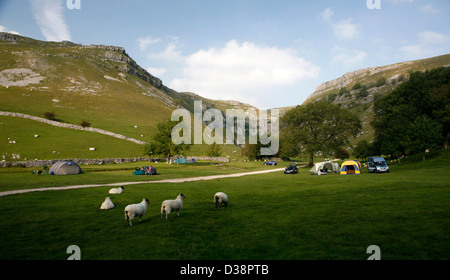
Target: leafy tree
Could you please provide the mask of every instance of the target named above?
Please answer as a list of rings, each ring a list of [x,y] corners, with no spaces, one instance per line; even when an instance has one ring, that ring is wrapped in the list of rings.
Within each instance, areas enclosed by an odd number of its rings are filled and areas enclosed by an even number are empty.
[[[280,134],[280,145],[279,149],[278,156],[284,159],[289,159],[289,158],[298,156],[301,152],[301,148],[295,140],[291,138],[289,134]]]
[[[219,157],[221,154],[220,146],[214,142],[213,144],[209,145],[209,148],[207,154],[210,157],[214,157],[212,158]]]
[[[253,144],[245,143],[241,150],[241,155],[248,158],[249,160],[253,160],[258,159],[261,157],[260,152],[260,145],[258,144]]]
[[[80,125],[84,128],[92,126],[91,125],[91,123],[87,121],[83,120]]]
[[[56,114],[53,112],[45,112],[44,115],[45,118],[50,120],[54,120],[56,118]]]
[[[450,67],[441,67],[423,72],[410,72],[410,79],[399,86],[389,94],[375,102],[375,118],[372,124],[375,129],[375,146],[379,148],[380,153],[398,156],[406,154],[406,152],[417,152],[417,149],[412,149],[406,138],[408,135],[412,141],[414,137],[410,135],[414,130],[412,126],[418,117],[426,116],[442,126],[441,133],[441,137],[435,138],[441,142],[436,145],[442,145],[447,146],[450,134],[450,111],[449,107],[450,101]]]
[[[346,149],[341,148],[339,149],[338,150],[334,152],[334,157],[339,159],[344,160],[348,158],[349,158],[350,155]]]
[[[423,115],[416,118],[415,120],[410,126],[407,137],[406,136],[407,141],[406,145],[409,151],[416,153],[422,153],[424,162],[426,158],[426,149],[435,149],[441,141],[442,133],[442,125],[441,125],[425,115]]]
[[[371,144],[366,140],[362,140],[358,142],[357,145],[353,151],[353,156],[354,156],[358,159],[364,159],[364,160],[368,157],[377,153],[375,151],[374,153],[374,148],[372,144]]]
[[[288,111],[281,119],[281,125],[282,135],[290,135],[290,139],[304,150],[309,156],[309,165],[312,166],[314,154],[320,151],[326,153],[332,153],[342,148],[350,143],[349,139],[356,136],[361,128],[361,122],[359,118],[347,109],[341,107],[337,105],[329,103],[325,101],[320,101],[302,106],[298,106]]]
[[[158,124],[156,130],[156,132],[152,138],[151,142],[145,146],[144,150],[144,154],[151,156],[154,155],[158,155],[167,156],[167,162],[169,163],[172,155],[175,155],[190,149],[190,145],[185,144],[181,144],[177,145],[172,141],[171,134],[173,129],[177,124],[177,122],[173,122],[168,120]]]

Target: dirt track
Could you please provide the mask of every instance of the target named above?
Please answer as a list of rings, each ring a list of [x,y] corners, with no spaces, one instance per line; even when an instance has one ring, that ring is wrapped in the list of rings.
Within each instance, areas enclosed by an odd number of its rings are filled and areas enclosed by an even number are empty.
[[[0,192],[0,197],[17,194],[27,193],[32,192],[49,191],[53,191],[68,190],[85,188],[102,187],[113,187],[131,185],[143,184],[166,183],[177,183],[197,181],[206,180],[211,180],[223,178],[230,178],[246,176],[251,175],[261,174],[274,172],[278,172],[284,170],[284,168],[279,168],[275,169],[258,171],[239,173],[234,174],[216,175],[187,178],[170,179],[155,181],[124,182],[118,183],[103,184],[83,185],[66,186],[32,189],[7,191],[5,192]]]

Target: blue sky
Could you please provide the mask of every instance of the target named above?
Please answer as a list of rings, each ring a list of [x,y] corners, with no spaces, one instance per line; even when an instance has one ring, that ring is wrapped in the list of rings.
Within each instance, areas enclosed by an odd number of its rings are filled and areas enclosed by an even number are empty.
[[[137,63],[162,80],[164,84],[178,91],[190,91],[211,99],[232,99],[252,104],[260,108],[271,108],[301,104],[321,83],[340,77],[347,72],[366,67],[381,66],[409,60],[420,59],[450,53],[450,0],[318,0],[314,1],[284,0],[273,1],[265,0],[124,0],[0,0],[0,31],[15,33],[40,40],[55,41],[69,40],[75,43],[124,46],[127,52]],[[368,1],[376,8],[369,10]],[[79,10],[76,6],[77,2],[81,5]]]

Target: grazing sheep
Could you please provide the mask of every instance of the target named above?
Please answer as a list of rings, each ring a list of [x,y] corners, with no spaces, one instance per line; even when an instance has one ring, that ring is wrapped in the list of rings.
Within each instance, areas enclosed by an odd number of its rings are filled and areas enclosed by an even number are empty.
[[[177,210],[177,217],[179,217],[179,213],[183,206],[183,199],[186,197],[182,194],[177,194],[177,198],[174,200],[164,200],[161,206],[161,214],[160,219],[162,219],[163,213],[164,212],[166,212],[166,221],[168,218],[168,213],[169,215],[172,211]]]
[[[132,204],[125,207],[124,211],[125,215],[125,219],[129,221],[130,226],[132,226],[132,221],[136,216],[139,217],[141,223],[142,217],[146,212],[149,204],[149,200],[145,198],[141,203],[137,204]]]
[[[123,193],[124,187],[122,186],[118,188],[113,188],[109,190],[109,194],[119,194]]]
[[[228,197],[225,193],[221,192],[217,192],[214,196],[214,201],[217,209],[219,206],[219,205],[223,203],[226,207],[228,204]]]
[[[104,202],[102,204],[100,208],[101,209],[107,210],[110,209],[114,208],[115,206],[114,204],[109,197],[106,197]]]

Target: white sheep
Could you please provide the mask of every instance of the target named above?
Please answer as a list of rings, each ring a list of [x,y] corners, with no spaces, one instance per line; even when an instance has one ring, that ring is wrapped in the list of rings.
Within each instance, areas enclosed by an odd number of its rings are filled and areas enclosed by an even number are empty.
[[[102,204],[100,208],[101,209],[107,210],[110,209],[114,208],[115,206],[114,204],[109,197],[106,197],[104,202]]]
[[[177,194],[177,198],[174,200],[166,200],[162,202],[161,209],[161,214],[160,219],[162,219],[163,213],[164,212],[166,212],[166,221],[168,218],[168,214],[175,210],[177,211],[177,217],[179,217],[179,213],[183,206],[183,199],[186,197],[182,194]]]
[[[228,197],[225,193],[221,192],[217,192],[214,196],[214,201],[217,209],[219,206],[219,205],[223,203],[226,207],[228,204]]]
[[[123,193],[124,187],[122,186],[118,188],[113,188],[109,190],[109,194],[119,194]]]
[[[145,198],[141,203],[137,204],[131,204],[125,207],[124,211],[125,217],[125,219],[129,221],[130,226],[132,226],[132,221],[136,216],[139,217],[141,223],[142,217],[146,212],[149,204],[149,200]]]

